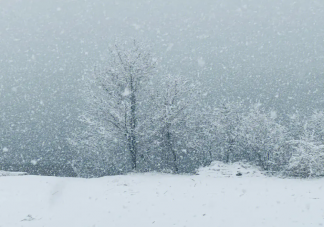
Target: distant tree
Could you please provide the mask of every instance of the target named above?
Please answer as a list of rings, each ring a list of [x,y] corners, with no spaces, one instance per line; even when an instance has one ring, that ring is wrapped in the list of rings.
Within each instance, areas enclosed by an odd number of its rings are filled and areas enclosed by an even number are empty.
[[[313,132],[313,136],[315,141],[322,142],[324,145],[324,112],[322,111],[315,111],[311,116],[307,123],[304,127],[305,130]],[[305,128],[306,126],[306,130]]]
[[[200,104],[196,106],[197,110],[192,118],[194,119],[193,124],[195,125],[193,131],[194,129],[195,135],[194,133],[196,147],[200,149],[199,156],[201,161],[200,165],[207,166],[211,164],[211,162],[219,158],[218,156],[217,149],[219,146],[221,138],[220,138],[217,130],[219,129],[219,122],[215,120],[214,107],[209,105],[204,104]]]
[[[86,126],[70,140],[70,143],[78,147],[78,150],[84,150],[83,155],[93,163],[93,152],[97,155],[99,160],[106,156],[109,163],[118,163],[115,157],[121,157],[130,160],[131,168],[133,170],[137,169],[138,159],[138,147],[140,131],[139,130],[141,124],[140,119],[143,119],[142,107],[145,103],[146,98],[145,91],[146,84],[150,81],[154,73],[154,69],[156,64],[152,56],[147,50],[145,46],[134,41],[123,45],[114,45],[109,52],[109,57],[103,67],[95,69],[88,83],[88,88],[86,92],[88,106],[81,120]],[[128,159],[126,154],[121,155],[122,151],[128,153],[130,158]]]
[[[297,111],[295,113],[288,115],[287,124],[287,125],[291,139],[296,140],[298,140],[303,133],[304,129],[305,117],[307,116],[303,115]]]
[[[226,163],[237,161],[242,159],[241,154],[241,147],[240,142],[241,138],[241,128],[242,114],[244,110],[242,103],[238,102],[226,102],[228,103],[223,103],[221,107],[216,109],[214,112],[214,121],[212,121],[211,127],[214,127],[214,132],[217,136],[215,138],[218,142],[217,146],[219,150],[218,153],[219,158]]]

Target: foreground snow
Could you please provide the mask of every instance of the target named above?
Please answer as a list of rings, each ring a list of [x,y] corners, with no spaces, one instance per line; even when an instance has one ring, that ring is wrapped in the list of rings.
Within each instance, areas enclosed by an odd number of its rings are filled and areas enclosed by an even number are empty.
[[[187,175],[147,174],[133,174],[125,176],[115,176],[96,179],[85,179],[63,178],[31,176],[14,176],[0,177],[0,226],[5,227],[24,226],[67,227],[101,227],[136,226],[140,227],[155,226],[166,227],[170,226],[193,227],[203,226],[218,227],[233,227],[237,226],[248,227],[282,226],[287,227],[310,226],[324,226],[324,179],[306,180],[270,178],[264,176],[256,170],[242,167],[238,165],[224,165],[215,162],[211,167],[205,168],[200,171],[200,175],[191,176]],[[244,174],[236,177],[237,170]]]

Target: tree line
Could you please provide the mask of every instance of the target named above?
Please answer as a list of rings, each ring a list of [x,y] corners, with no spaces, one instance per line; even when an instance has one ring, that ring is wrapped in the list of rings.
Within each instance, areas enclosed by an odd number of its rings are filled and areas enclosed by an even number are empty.
[[[167,73],[161,73],[161,67],[144,45],[135,41],[130,43],[112,46],[109,52],[109,56],[104,66],[96,68],[86,80],[85,99],[87,105],[84,112],[80,117],[81,125],[69,139],[69,143],[75,152],[71,165],[75,173],[81,177],[94,177],[138,171],[139,172],[154,171],[176,173],[193,173],[201,166],[206,166],[215,160],[220,160],[226,163],[244,161],[258,166],[269,173],[287,176],[307,177],[324,176],[324,112],[316,112],[308,118],[303,118],[297,114],[289,116],[288,123],[281,123],[276,112],[266,109],[259,103],[247,105],[242,102],[222,102],[222,105],[207,105],[204,98],[206,93],[198,82],[179,75],[174,75]]]

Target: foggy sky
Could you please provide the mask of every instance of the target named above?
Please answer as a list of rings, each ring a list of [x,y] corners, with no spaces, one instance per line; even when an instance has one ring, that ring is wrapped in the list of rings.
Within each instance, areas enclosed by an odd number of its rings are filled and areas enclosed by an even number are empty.
[[[61,140],[67,137],[73,129],[76,118],[82,108],[82,102],[80,93],[82,76],[105,57],[108,45],[119,39],[135,38],[150,43],[155,54],[160,60],[160,64],[173,73],[180,73],[186,76],[199,79],[211,92],[209,99],[220,103],[224,98],[237,99],[259,100],[266,105],[283,112],[292,112],[298,109],[304,110],[324,107],[324,0],[292,0],[212,0],[122,0],[118,1],[88,0],[0,0],[0,124],[2,132],[0,147],[7,147],[11,150],[42,152],[58,149]]]

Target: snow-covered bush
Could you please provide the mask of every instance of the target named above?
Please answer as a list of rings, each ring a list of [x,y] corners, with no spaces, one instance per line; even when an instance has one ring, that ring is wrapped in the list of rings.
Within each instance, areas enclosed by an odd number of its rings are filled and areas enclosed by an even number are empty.
[[[294,148],[294,152],[290,160],[289,165],[285,173],[291,176],[303,177],[307,177],[324,176],[324,145],[314,141],[310,138],[303,137],[301,140],[291,141]]]
[[[277,122],[277,114],[273,111],[267,111],[262,108],[261,104],[257,104],[247,107],[240,103],[226,103],[214,111],[214,115],[215,119],[211,125],[216,136],[216,159],[226,162],[247,161],[264,169],[270,171],[277,171],[281,169],[287,164],[290,157],[287,141],[289,137],[286,128]]]
[[[315,112],[304,124],[302,135],[300,135],[300,139],[289,141],[293,148],[293,153],[289,162],[289,165],[285,173],[291,176],[306,177],[324,176],[324,142],[323,138],[324,134],[324,116],[323,112]]]
[[[287,149],[286,149],[288,134],[286,128],[276,122],[276,116],[275,112],[267,112],[260,107],[262,105],[256,104],[245,114],[242,120],[242,131],[241,129],[242,137],[241,135],[242,141],[241,143],[244,150],[243,158],[244,157],[251,162],[261,167],[265,170],[273,171],[274,170],[278,170],[287,164],[288,160]]]

